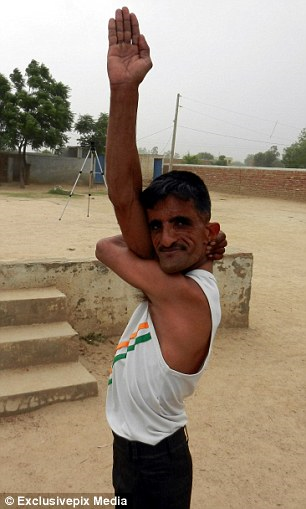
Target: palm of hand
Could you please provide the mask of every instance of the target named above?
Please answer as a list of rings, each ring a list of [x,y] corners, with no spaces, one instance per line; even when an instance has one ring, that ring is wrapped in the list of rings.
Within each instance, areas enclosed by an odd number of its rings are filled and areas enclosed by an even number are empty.
[[[133,83],[137,84],[141,83],[145,76],[152,66],[150,57],[145,58],[141,57],[140,58],[138,46],[126,44],[123,43],[113,46],[109,49],[108,60],[108,73],[111,84],[129,83]]]

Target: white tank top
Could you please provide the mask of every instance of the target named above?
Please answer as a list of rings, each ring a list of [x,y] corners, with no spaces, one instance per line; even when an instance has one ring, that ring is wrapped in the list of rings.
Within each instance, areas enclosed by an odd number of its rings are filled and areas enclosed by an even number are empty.
[[[211,273],[201,269],[197,269],[186,274],[198,283],[206,296],[211,310],[212,328],[209,352],[201,369],[196,374],[184,374],[171,369],[164,360],[148,308],[148,302],[144,301],[135,310],[117,346],[112,367],[112,371],[109,377],[106,406],[106,416],[111,429],[117,434],[129,440],[143,442],[153,446],[188,423],[184,407],[184,399],[193,393],[197,382],[207,365],[214,337],[221,318],[220,300],[216,280]]]

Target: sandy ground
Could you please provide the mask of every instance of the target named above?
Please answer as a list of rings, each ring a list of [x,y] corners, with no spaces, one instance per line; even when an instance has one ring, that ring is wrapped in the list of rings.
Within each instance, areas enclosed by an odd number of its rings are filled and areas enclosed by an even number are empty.
[[[274,199],[232,196],[212,193],[214,208],[213,218],[220,221],[231,246],[254,253],[254,267],[249,330],[220,330],[216,339],[211,363],[196,392],[187,402],[190,442],[194,465],[193,509],[260,509],[280,507],[287,509],[306,509],[306,415],[305,411],[306,347],[306,204]],[[107,371],[111,361],[115,338],[96,346],[80,343],[81,360],[98,379],[100,396],[80,402],[58,404],[27,414],[0,420],[0,492],[5,493],[111,493],[111,435],[104,416],[104,405]],[[58,220],[67,202],[67,197],[43,194],[44,188],[27,187],[26,193],[16,188],[1,185],[0,190],[0,251],[2,260],[19,260],[53,258],[73,259],[93,256],[95,243],[98,237],[118,232],[108,199],[101,195],[94,196],[90,203],[90,217],[87,217],[87,203],[86,190],[76,190],[84,196],[70,198],[62,220]]]

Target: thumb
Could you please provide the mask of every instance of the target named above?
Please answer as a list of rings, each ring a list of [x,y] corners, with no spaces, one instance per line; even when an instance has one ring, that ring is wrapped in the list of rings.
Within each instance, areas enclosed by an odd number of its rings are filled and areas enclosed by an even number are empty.
[[[150,59],[150,49],[149,45],[148,45],[144,35],[140,34],[139,37],[138,44],[140,57],[146,59]]]

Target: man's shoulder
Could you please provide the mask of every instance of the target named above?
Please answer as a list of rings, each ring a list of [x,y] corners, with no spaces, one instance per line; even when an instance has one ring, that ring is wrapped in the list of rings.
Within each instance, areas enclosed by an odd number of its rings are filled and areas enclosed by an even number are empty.
[[[211,272],[201,268],[200,269],[196,269],[186,272],[185,276],[192,279],[197,282],[200,286],[204,285],[205,287],[207,286],[218,289],[216,277]]]
[[[206,270],[202,269],[196,269],[186,273],[186,277],[191,278],[201,289],[205,295],[207,299],[211,312],[216,313],[217,316],[221,316],[220,303],[220,296],[217,281],[214,275],[210,272]]]

